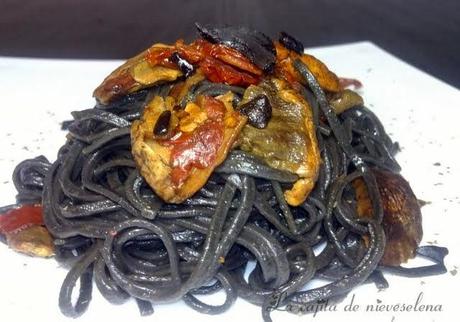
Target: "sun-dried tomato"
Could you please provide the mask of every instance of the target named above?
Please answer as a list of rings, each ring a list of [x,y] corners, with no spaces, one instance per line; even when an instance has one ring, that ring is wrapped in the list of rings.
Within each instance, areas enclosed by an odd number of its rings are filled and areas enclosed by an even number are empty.
[[[147,50],[146,59],[148,61],[151,66],[162,66],[170,68],[178,68],[177,64],[171,61],[170,59],[171,55],[175,52],[175,48],[159,47],[152,47]]]
[[[43,225],[42,209],[42,205],[23,205],[21,207],[7,211],[5,214],[0,214],[0,234],[9,234],[14,233],[28,227],[35,225]]]
[[[218,60],[213,58],[208,57],[200,62],[200,66],[206,78],[213,82],[220,83],[224,83],[230,85],[248,86],[259,83],[259,78],[243,71],[239,71],[231,66],[224,63]]]
[[[206,112],[208,119],[216,121],[221,121],[223,118],[225,114],[226,109],[225,106],[222,101],[218,100],[211,96],[205,95],[198,97],[197,103],[206,111]]]
[[[172,167],[171,180],[177,187],[186,180],[192,167],[203,169],[211,165],[216,160],[217,152],[223,141],[224,130],[222,122],[209,120],[199,126],[197,129],[190,133],[183,133],[177,139],[167,142],[172,145],[171,156],[170,162]]]
[[[250,60],[238,51],[232,48],[219,44],[214,44],[209,54],[212,57],[220,60],[228,64],[243,70],[259,76],[263,74],[263,71],[252,63],[251,64]]]

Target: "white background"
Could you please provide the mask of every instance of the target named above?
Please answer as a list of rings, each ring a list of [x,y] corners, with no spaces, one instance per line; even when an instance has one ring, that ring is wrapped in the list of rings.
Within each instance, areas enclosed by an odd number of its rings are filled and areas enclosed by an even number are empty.
[[[445,261],[449,272],[441,276],[413,279],[389,276],[390,288],[379,293],[372,284],[356,288],[345,301],[337,307],[338,312],[321,312],[314,317],[310,315],[297,317],[283,312],[277,312],[272,315],[275,321],[355,321],[454,321],[459,312],[458,296],[460,273],[455,275],[460,263],[458,255],[460,228],[460,152],[460,91],[404,63],[370,43],[365,42],[354,44],[308,50],[322,60],[339,76],[358,78],[365,85],[361,91],[366,103],[379,117],[392,137],[401,143],[402,151],[398,156],[404,175],[419,198],[431,203],[422,209],[424,230],[423,244],[435,244],[449,247],[450,253]],[[70,118],[70,111],[93,107],[92,91],[108,73],[118,65],[120,61],[77,61],[0,58],[0,177],[0,206],[14,202],[15,191],[11,179],[14,166],[23,159],[43,154],[53,161],[59,148],[65,142],[65,134],[60,129],[60,122]],[[36,259],[14,253],[0,243],[0,321],[65,321],[69,320],[60,314],[57,304],[59,287],[67,272],[53,260]],[[225,314],[213,317],[200,314],[180,303],[155,307],[155,315],[143,318],[139,316],[136,305],[133,301],[120,306],[114,306],[106,302],[95,289],[89,309],[78,321],[86,321],[261,321],[260,308],[240,300]],[[392,312],[370,313],[365,311],[366,304],[395,304],[399,303],[414,304],[419,292],[423,292],[422,304],[442,305],[442,312],[430,313],[412,312],[408,313]],[[352,294],[360,307],[357,313],[343,312],[344,305],[348,303]],[[223,297],[217,296],[207,302],[219,302]]]

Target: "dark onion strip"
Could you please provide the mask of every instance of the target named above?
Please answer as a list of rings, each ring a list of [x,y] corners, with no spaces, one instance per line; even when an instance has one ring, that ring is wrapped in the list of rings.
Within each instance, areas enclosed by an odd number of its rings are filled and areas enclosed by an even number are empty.
[[[292,50],[301,55],[302,54],[304,53],[304,45],[298,40],[292,36],[285,32],[281,32],[279,38],[280,43],[285,47],[290,50]]]

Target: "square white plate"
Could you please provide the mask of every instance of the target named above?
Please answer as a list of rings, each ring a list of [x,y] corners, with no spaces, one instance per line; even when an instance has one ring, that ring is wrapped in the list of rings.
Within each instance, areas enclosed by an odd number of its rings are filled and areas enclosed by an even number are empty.
[[[449,272],[440,276],[412,279],[386,275],[391,285],[388,290],[378,292],[373,284],[356,288],[342,304],[337,305],[335,312],[320,312],[313,318],[317,321],[451,321],[460,310],[457,299],[460,286],[456,268],[460,266],[459,254],[460,216],[460,189],[457,185],[460,180],[460,91],[407,64],[368,42],[312,49],[308,51],[322,60],[340,76],[360,79],[364,86],[361,92],[366,104],[377,114],[394,140],[399,141],[402,149],[397,158],[403,168],[402,172],[419,198],[431,202],[422,209],[424,230],[423,244],[448,246],[450,253],[445,261]],[[42,154],[54,161],[58,149],[65,141],[65,134],[60,129],[60,122],[70,118],[70,111],[93,107],[92,91],[109,72],[119,65],[119,61],[52,60],[37,59],[0,58],[0,109],[2,117],[0,121],[0,205],[14,203],[15,190],[10,177],[15,165],[22,160]],[[60,314],[57,304],[59,289],[67,271],[54,261],[32,258],[16,254],[0,243],[0,315],[2,321],[45,321],[49,322],[70,320]],[[156,306],[154,316],[141,318],[133,301],[117,307],[107,303],[95,288],[90,308],[78,321],[188,321],[261,321],[260,309],[239,299],[229,311],[219,316],[208,316],[197,313],[182,303]],[[308,321],[314,316],[296,316],[282,312],[272,314],[275,321]],[[382,312],[366,312],[367,305],[386,304]],[[441,312],[420,312],[421,305],[435,305]],[[345,305],[349,303],[353,295],[357,312],[344,312]],[[414,307],[410,312],[401,312],[402,305],[414,305],[419,296],[418,312]],[[222,296],[217,296],[214,301],[224,300]]]

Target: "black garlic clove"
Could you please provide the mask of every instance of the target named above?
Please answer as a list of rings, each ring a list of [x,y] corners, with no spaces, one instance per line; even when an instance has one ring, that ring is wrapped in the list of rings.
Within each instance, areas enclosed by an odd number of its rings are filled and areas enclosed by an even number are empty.
[[[281,32],[280,34],[279,41],[284,47],[295,52],[299,54],[303,54],[304,52],[304,45],[298,40],[292,36],[285,32]]]
[[[248,117],[248,121],[250,125],[256,128],[261,129],[265,128],[270,120],[272,115],[272,108],[269,100],[266,95],[259,95],[250,101],[238,107],[237,110],[242,114]]]
[[[170,59],[173,63],[177,64],[179,68],[186,78],[190,76],[194,71],[194,66],[185,59],[180,56],[178,52],[174,52],[171,56]]]
[[[172,111],[166,110],[161,113],[156,122],[153,131],[154,136],[164,136],[168,133],[170,121],[171,119],[171,112]]]
[[[205,26],[195,23],[196,26],[201,37],[209,42],[222,44],[232,48],[240,52],[254,64],[266,72],[271,72],[274,66],[276,57],[276,52],[272,40],[267,36],[261,32],[248,29],[244,27],[226,27],[218,28],[210,26]]]

